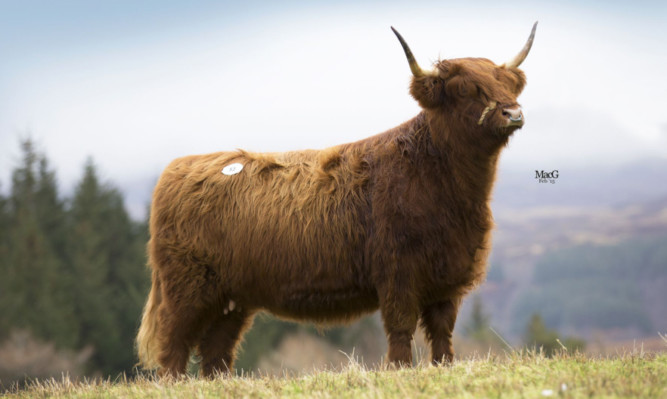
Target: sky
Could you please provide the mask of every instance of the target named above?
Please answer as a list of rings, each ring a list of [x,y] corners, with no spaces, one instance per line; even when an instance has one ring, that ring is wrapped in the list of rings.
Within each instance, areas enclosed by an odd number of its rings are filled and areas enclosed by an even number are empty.
[[[526,126],[515,134],[501,160],[503,166],[536,169],[615,165],[650,158],[667,158],[667,4],[663,2],[553,2],[343,1],[335,2],[205,1],[86,1],[0,1],[0,190],[9,187],[11,170],[20,161],[19,140],[31,136],[51,161],[65,192],[71,191],[82,173],[87,157],[92,157],[101,175],[127,192],[141,188],[148,198],[153,182],[169,161],[179,156],[241,148],[254,151],[280,151],[328,146],[358,140],[395,126],[419,113],[418,104],[408,95],[410,72],[401,47],[389,28],[393,26],[406,38],[422,68],[440,59],[472,56],[488,58],[499,64],[513,57],[522,47],[534,21],[539,21],[533,49],[522,66],[529,82],[520,99],[526,118]]]

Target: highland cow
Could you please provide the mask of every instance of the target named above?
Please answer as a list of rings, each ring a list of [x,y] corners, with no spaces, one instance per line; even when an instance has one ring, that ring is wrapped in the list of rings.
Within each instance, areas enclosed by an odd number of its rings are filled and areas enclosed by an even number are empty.
[[[436,365],[453,361],[452,334],[461,299],[484,279],[493,223],[489,202],[500,151],[525,121],[517,99],[527,81],[519,66],[531,49],[536,23],[524,48],[510,61],[500,66],[485,58],[448,59],[437,62],[431,70],[421,69],[403,38],[394,30],[404,50],[412,72],[410,93],[423,109],[415,118],[383,133],[358,141],[325,149],[279,153],[223,152],[179,158],[166,167],[154,191],[150,219],[149,264],[152,270],[152,285],[137,338],[139,359],[146,368],[160,368],[163,375],[183,374],[191,351],[201,355],[203,375],[209,376],[232,369],[237,344],[258,311],[266,311],[283,318],[323,324],[346,322],[379,308],[388,340],[388,361],[399,366],[412,364],[411,340],[419,322],[431,346],[431,359]]]

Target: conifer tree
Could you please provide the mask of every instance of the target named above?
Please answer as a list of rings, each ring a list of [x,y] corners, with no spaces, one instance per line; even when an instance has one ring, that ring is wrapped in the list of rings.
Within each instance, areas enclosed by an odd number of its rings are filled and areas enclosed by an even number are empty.
[[[547,328],[539,314],[535,313],[532,316],[526,328],[524,336],[524,343],[529,347],[534,347],[537,349],[542,349],[546,356],[552,356],[559,348],[558,341],[557,343],[558,335],[555,330]]]
[[[0,248],[6,247],[9,227],[8,218],[7,199],[2,194],[2,186],[0,183]]]
[[[68,251],[71,258],[70,270],[72,278],[71,285],[75,313],[81,332],[78,338],[78,346],[92,345],[95,351],[92,359],[94,367],[104,367],[109,361],[109,357],[114,355],[114,351],[118,349],[118,329],[114,322],[114,315],[110,308],[110,302],[113,300],[109,283],[110,269],[110,258],[104,222],[107,205],[103,189],[99,184],[92,162],[89,161],[85,167],[84,177],[77,187],[73,198],[70,213],[71,222],[70,233],[70,247]]]
[[[10,288],[11,281],[6,274],[9,270],[8,263],[8,252],[10,247],[9,240],[9,216],[7,206],[7,199],[2,194],[1,185],[0,188],[0,277],[0,293],[7,293]],[[7,321],[4,316],[0,316],[0,339],[4,338],[8,331],[9,326]],[[6,300],[0,300],[0,312],[4,311],[3,303]]]
[[[464,328],[466,335],[473,337],[478,337],[486,334],[489,329],[489,317],[484,311],[481,296],[477,295],[473,299],[472,310],[470,319],[468,323]]]
[[[76,296],[77,314],[82,330],[80,345],[94,344],[93,366],[107,373],[115,373],[130,369],[134,363],[133,340],[146,291],[147,279],[144,266],[144,237],[140,234],[140,230],[127,214],[121,195],[115,188],[100,183],[93,160],[88,160],[84,169],[84,175],[76,189],[70,209],[72,245],[70,252],[72,259],[72,271],[80,285],[72,288]]]
[[[464,327],[464,334],[473,340],[485,346],[500,348],[503,344],[501,340],[491,329],[490,316],[485,312],[482,299],[480,295],[476,295],[473,299],[472,309],[470,318],[468,322]]]
[[[567,350],[571,352],[580,351],[584,349],[585,345],[585,341],[572,337],[568,337],[559,342],[559,335],[556,330],[548,328],[544,323],[541,316],[534,312],[526,328],[523,339],[525,344],[530,348],[535,347],[537,350],[541,348],[546,356],[551,357],[560,350]]]
[[[31,140],[27,140],[22,143],[23,158],[21,164],[13,171],[11,193],[7,203],[9,209],[7,239],[9,245],[4,262],[2,274],[5,280],[6,290],[5,300],[0,303],[0,325],[6,327],[1,330],[7,334],[11,328],[20,328],[29,329],[38,337],[52,341],[61,346],[71,346],[76,340],[76,323],[73,322],[70,305],[67,300],[63,276],[63,259],[58,255],[63,252],[59,245],[62,235],[60,228],[64,215],[63,204],[58,198],[54,172],[50,171],[45,157],[36,151]]]
[[[57,181],[55,171],[50,169],[47,158],[42,154],[38,155],[36,195],[36,215],[39,221],[41,229],[49,239],[56,254],[60,260],[64,263],[68,262],[66,251],[66,217],[65,202],[58,197]]]

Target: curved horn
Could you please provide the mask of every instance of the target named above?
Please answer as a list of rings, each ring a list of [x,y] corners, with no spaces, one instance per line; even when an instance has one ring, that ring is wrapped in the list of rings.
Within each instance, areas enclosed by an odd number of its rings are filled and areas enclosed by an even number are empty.
[[[534,38],[537,25],[537,20],[533,25],[531,33],[526,43],[521,51],[510,61],[503,65],[507,68],[515,68],[519,66],[524,60],[528,54],[530,50],[533,43]]]
[[[392,31],[394,32],[403,48],[411,70],[415,77],[420,77],[425,75],[424,71],[421,68],[416,61],[409,47],[401,35],[391,26]]]

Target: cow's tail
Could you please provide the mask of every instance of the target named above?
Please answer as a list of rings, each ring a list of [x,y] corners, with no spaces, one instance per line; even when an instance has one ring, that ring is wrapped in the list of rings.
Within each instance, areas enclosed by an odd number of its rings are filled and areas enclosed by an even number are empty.
[[[140,327],[137,335],[136,342],[139,361],[140,365],[148,369],[154,369],[159,367],[158,359],[158,355],[160,351],[160,340],[157,333],[158,325],[158,309],[162,299],[159,274],[153,269],[152,278],[152,284],[148,299],[144,309]]]

